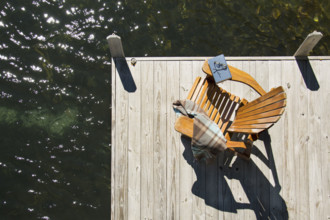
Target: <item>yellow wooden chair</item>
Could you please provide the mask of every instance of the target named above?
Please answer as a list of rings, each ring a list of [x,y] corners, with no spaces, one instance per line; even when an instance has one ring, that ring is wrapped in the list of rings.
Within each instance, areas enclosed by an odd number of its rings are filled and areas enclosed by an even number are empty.
[[[276,122],[277,122],[283,113],[286,105],[286,95],[282,86],[272,89],[267,94],[261,87],[250,75],[236,68],[229,66],[232,76],[232,80],[241,82],[247,84],[260,94],[261,96],[250,103],[245,99],[232,94],[216,85],[211,76],[212,74],[206,61],[203,67],[203,71],[209,75],[205,78],[197,77],[188,95],[187,99],[191,100],[198,104],[219,127],[224,134],[227,140],[227,147],[241,157],[249,160],[253,141],[257,139],[259,133],[269,128]],[[193,133],[193,119],[186,116],[180,116],[175,123],[175,130],[191,138]],[[234,115],[234,121],[230,120]],[[233,140],[238,137],[241,140]]]

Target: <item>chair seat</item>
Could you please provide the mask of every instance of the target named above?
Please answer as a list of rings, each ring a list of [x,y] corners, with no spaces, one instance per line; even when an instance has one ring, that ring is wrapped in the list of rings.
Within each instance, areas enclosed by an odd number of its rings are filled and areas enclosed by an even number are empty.
[[[183,135],[188,136],[186,137],[192,138],[193,134],[193,127],[194,119],[186,116],[181,116],[179,117],[178,117],[175,123],[175,130],[179,132]],[[236,148],[237,149],[242,149],[246,150],[248,147],[245,142],[239,141],[235,141],[227,140],[227,148],[235,152],[241,157],[245,159],[249,159],[249,155],[247,155],[243,153],[237,152]]]

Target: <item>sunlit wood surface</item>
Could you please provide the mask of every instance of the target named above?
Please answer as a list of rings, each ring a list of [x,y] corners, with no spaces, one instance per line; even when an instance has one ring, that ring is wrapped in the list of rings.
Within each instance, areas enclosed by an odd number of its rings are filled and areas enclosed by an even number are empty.
[[[283,86],[287,96],[286,109],[281,119],[254,143],[250,162],[232,156],[231,152],[221,153],[215,162],[208,164],[194,162],[190,148],[190,140],[183,137],[173,129],[176,116],[172,108],[172,102],[177,99],[185,99],[196,77],[205,75],[201,69],[206,58],[161,57],[159,58],[136,58],[137,64],[132,66],[127,58],[130,72],[124,71],[118,72],[113,64],[112,69],[112,105],[111,110],[112,124],[111,215],[112,219],[141,219],[145,220],[176,219],[296,219],[327,219],[330,215],[329,143],[330,127],[330,57],[309,57],[309,61],[297,61],[292,57],[227,57],[228,64],[252,75],[266,92],[275,87]],[[236,82],[224,82],[220,86],[227,91],[251,101],[260,95],[244,84]]]

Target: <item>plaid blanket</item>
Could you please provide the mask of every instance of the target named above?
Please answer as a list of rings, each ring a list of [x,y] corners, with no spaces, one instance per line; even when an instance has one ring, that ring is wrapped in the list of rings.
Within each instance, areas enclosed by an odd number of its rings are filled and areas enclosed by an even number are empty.
[[[217,157],[218,152],[223,151],[227,148],[226,145],[226,140],[223,134],[217,124],[211,120],[203,110],[197,104],[190,100],[176,100],[173,104],[174,111],[179,115],[183,115],[194,118],[193,129],[193,135],[191,144],[192,146],[192,150],[194,157],[199,161],[201,160],[208,161]]]

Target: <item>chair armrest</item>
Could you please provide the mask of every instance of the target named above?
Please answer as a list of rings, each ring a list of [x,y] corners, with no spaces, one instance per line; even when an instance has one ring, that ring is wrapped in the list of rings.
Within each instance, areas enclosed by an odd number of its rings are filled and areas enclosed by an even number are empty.
[[[176,119],[174,127],[176,131],[177,131],[182,134],[191,138],[192,138],[193,134],[193,119],[186,116],[181,116]]]
[[[249,86],[255,90],[256,92],[262,96],[262,95],[266,94],[266,92],[257,82],[252,76],[245,72],[232,66],[228,65],[228,67],[231,73],[232,77],[231,81],[235,81],[243,83]],[[203,65],[202,69],[207,75],[212,76],[213,76],[207,60],[206,60]]]

